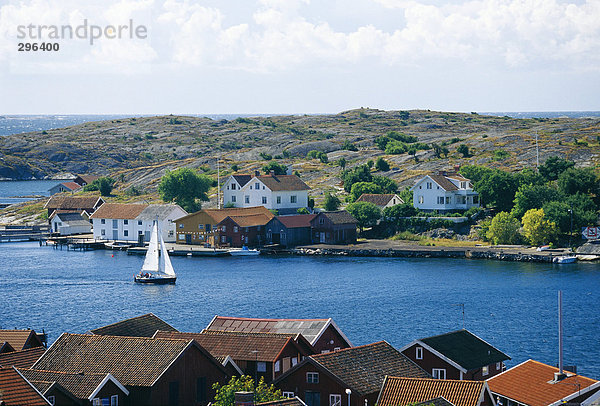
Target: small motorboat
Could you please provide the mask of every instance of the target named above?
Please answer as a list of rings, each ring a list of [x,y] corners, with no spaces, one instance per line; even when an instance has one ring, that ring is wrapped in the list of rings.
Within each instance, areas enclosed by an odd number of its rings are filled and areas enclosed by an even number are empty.
[[[562,255],[564,256],[559,256],[554,258],[553,261],[554,263],[561,264],[566,264],[573,263],[577,261],[577,257],[573,255]]]
[[[243,246],[240,250],[239,248],[230,249],[227,251],[230,255],[235,256],[255,256],[260,254],[260,251],[256,249],[248,249],[248,247],[247,246]]]
[[[139,274],[133,276],[136,283],[157,284],[174,284],[176,281],[176,275],[170,260],[169,255],[164,243],[163,239],[158,230],[158,221],[156,221],[153,226],[150,242],[142,268]],[[160,248],[160,256],[159,253],[159,246]]]
[[[548,245],[544,245],[539,247],[538,246],[537,251],[541,252],[542,251],[546,251],[550,249],[550,246]]]

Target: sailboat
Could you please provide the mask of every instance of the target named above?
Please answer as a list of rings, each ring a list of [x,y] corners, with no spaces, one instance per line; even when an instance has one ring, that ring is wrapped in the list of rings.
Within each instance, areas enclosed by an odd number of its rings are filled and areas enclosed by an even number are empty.
[[[158,227],[158,221],[154,221],[150,241],[143,265],[139,274],[134,276],[134,281],[138,283],[167,284],[174,284],[176,280],[176,276],[163,240],[162,236],[159,232]],[[161,251],[159,256],[159,246]]]

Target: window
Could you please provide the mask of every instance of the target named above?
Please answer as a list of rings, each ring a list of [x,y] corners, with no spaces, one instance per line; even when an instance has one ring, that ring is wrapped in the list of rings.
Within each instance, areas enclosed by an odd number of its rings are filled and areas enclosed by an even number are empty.
[[[500,371],[502,366],[501,364],[502,364],[501,362],[497,362],[496,365],[496,370],[499,371]]]
[[[341,406],[341,395],[339,394],[330,394],[329,399],[329,406]]]
[[[236,233],[238,233],[239,229],[238,226],[234,226],[233,228],[233,232]]]
[[[105,236],[106,232],[106,230],[102,229],[101,231],[101,235],[104,236]]]
[[[210,232],[211,230],[211,224],[206,224],[205,226],[205,230],[206,232]]]
[[[329,350],[323,350],[322,349],[321,354],[329,353],[331,351]]]
[[[446,379],[446,370],[444,369],[433,368],[432,371],[432,377],[435,379]]]
[[[173,237],[174,233],[174,232],[173,230],[169,230],[168,233],[168,237]],[[141,235],[141,232],[140,233]]]
[[[128,230],[124,230],[124,236],[127,237],[128,235]]]
[[[223,232],[226,232],[226,227],[224,224],[221,228],[222,233]]]
[[[249,195],[245,195],[245,203],[248,204],[250,203],[250,197]]]
[[[489,366],[486,366],[482,367],[482,376],[487,376],[489,373]]]
[[[101,219],[101,224],[105,224],[106,223],[106,219]]]
[[[236,185],[237,184],[233,183],[231,185],[231,190],[236,190]]]
[[[277,196],[276,199],[277,204],[281,204],[281,196]]]
[[[138,221],[138,226],[142,226],[143,224],[143,222],[142,221]]]
[[[466,189],[467,187],[467,183],[465,182],[460,182],[460,188],[462,189]]]
[[[294,392],[288,392],[284,391],[283,393],[282,391],[282,396],[285,398],[292,398],[296,395],[295,394]]]
[[[263,184],[262,189],[263,190],[265,190],[265,186]]]
[[[185,235],[181,233],[179,234],[178,235],[179,240],[183,240],[185,239]]]
[[[138,235],[141,235],[145,233],[141,230],[138,230]],[[171,231],[170,232],[171,234]]]
[[[226,243],[226,236],[224,235],[222,236],[221,237],[221,243]]]
[[[101,399],[99,398],[94,398],[92,402],[92,405],[95,406],[101,406],[102,404]]]
[[[260,189],[260,184],[261,183],[257,182],[255,184],[255,189],[258,190]]]
[[[266,362],[257,362],[257,372],[266,372]]]
[[[281,361],[279,360],[277,360],[274,365],[274,372],[280,372],[281,366]]]
[[[184,228],[184,224],[183,223],[179,223],[178,225],[179,229],[183,229]]]
[[[203,230],[204,229],[204,225],[203,224],[199,224],[198,227],[199,230]]]
[[[324,220],[324,218],[322,217],[320,218],[319,219],[319,224],[322,225],[325,223]]]
[[[415,354],[416,359],[421,360],[423,359],[423,347],[416,347],[416,356]]]
[[[262,196],[262,204],[267,204],[267,198],[266,196]]]
[[[445,203],[448,204],[452,203],[451,202],[451,200],[449,196],[448,195],[445,199]]]
[[[205,402],[207,399],[207,394],[206,381],[207,383],[206,377],[200,377],[198,378],[197,379],[197,386],[196,401],[199,402]]]
[[[292,195],[291,197],[290,195],[290,203],[297,203],[297,197],[296,195]]]
[[[334,351],[342,350],[341,349],[341,347],[334,347]]]
[[[110,398],[110,406],[118,406],[118,395],[112,395]]]
[[[233,195],[231,197],[231,202],[236,202],[236,197],[237,196]]]
[[[124,225],[128,225],[129,224],[127,219],[124,220]]]
[[[424,196],[418,196],[418,202],[421,204],[425,203],[424,202]]]
[[[113,229],[119,228],[118,227],[118,220],[114,219],[113,221],[112,219],[112,225]]]
[[[292,356],[291,361],[292,366],[294,366],[298,363],[298,359],[297,357],[293,357]]]
[[[443,196],[438,196],[437,201],[438,204],[444,204],[445,199],[444,198]]]
[[[432,182],[427,182],[426,186],[427,184],[427,189],[432,189]]]
[[[48,398],[47,398],[50,404],[53,406],[55,405],[55,396],[48,396]]]
[[[319,373],[317,372],[307,372],[307,383],[319,383]]]

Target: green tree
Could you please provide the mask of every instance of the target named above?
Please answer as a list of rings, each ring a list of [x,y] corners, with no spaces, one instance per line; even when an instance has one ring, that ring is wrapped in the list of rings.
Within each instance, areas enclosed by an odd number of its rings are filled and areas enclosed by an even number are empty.
[[[346,209],[349,213],[353,215],[356,220],[361,231],[362,231],[364,227],[374,226],[381,217],[381,211],[375,204],[368,202],[355,202],[348,205]]]
[[[512,207],[515,194],[518,185],[516,179],[509,173],[497,170],[487,172],[483,173],[480,179],[474,183],[474,190],[478,192],[481,200],[484,205],[493,207],[500,211],[510,211]]]
[[[346,139],[342,145],[341,149],[344,150],[354,151],[358,151],[358,149],[354,144],[347,140]]]
[[[545,203],[557,200],[561,200],[562,197],[559,191],[550,186],[544,185],[524,185],[519,188],[514,197],[514,206],[511,212],[516,218],[522,218],[525,213],[529,210],[542,208]]]
[[[100,177],[92,182],[92,183],[84,187],[84,191],[100,191],[101,196],[110,196],[115,182],[112,178],[108,177]]]
[[[491,224],[485,236],[494,244],[513,244],[518,241],[520,224],[519,220],[515,218],[508,212],[500,212],[492,219]]]
[[[340,199],[336,196],[331,194],[332,193],[327,192],[325,195],[325,199],[323,205],[326,211],[335,211],[339,208],[341,203]]]
[[[466,158],[471,156],[470,154],[469,147],[465,144],[460,144],[457,148],[457,152],[461,154]]]
[[[541,185],[547,182],[542,175],[531,168],[525,168],[522,170],[514,174],[515,177],[519,186],[528,185]]]
[[[562,233],[568,233],[570,229],[571,225],[571,217],[570,208],[569,204],[563,201],[551,201],[545,203],[542,208],[544,211],[546,218],[550,221],[554,222]]]
[[[197,200],[208,201],[207,193],[212,183],[212,179],[189,168],[180,168],[174,171],[169,171],[162,177],[158,187],[158,191],[163,201],[168,202],[174,201],[187,211],[192,212],[199,210],[201,206]]]
[[[235,393],[241,391],[253,392],[255,403],[267,402],[282,399],[281,391],[277,389],[272,385],[266,385],[263,377],[261,377],[257,386],[255,386],[253,379],[246,375],[244,375],[238,378],[234,376],[227,384],[221,385],[217,382],[212,386],[216,393],[214,401],[212,404],[216,406],[234,406]]]
[[[396,182],[390,178],[383,176],[374,175],[372,179],[372,182],[376,184],[382,189],[382,193],[394,193],[396,192],[398,187]]]
[[[557,180],[560,175],[569,168],[573,168],[575,164],[573,161],[566,160],[561,158],[557,156],[553,156],[548,158],[543,165],[539,166],[539,173],[545,178],[550,181]]]
[[[409,187],[405,187],[402,191],[399,192],[399,197],[407,204],[413,204],[413,193],[410,189]]]
[[[297,214],[309,214],[309,210],[305,207],[302,207],[297,209]]]
[[[557,182],[558,187],[561,192],[566,195],[572,195],[577,193],[592,194],[598,195],[600,191],[600,185],[598,181],[598,178],[593,168],[568,168],[559,175]]]
[[[268,174],[272,171],[277,175],[285,175],[287,172],[287,167],[274,161],[272,161],[262,167],[264,174]]]
[[[553,241],[555,241],[557,233],[557,227],[555,223],[547,219],[543,209],[531,209],[525,213],[522,220],[525,239],[532,245],[537,246]]]
[[[461,167],[459,172],[466,178],[471,180],[474,183],[480,181],[484,176],[489,176],[495,172],[495,170],[484,166],[478,165],[466,165]]]
[[[359,182],[373,182],[373,176],[370,170],[366,164],[364,164],[354,168],[353,170],[345,170],[342,174],[342,179],[344,182],[344,190],[349,193],[353,184]]]
[[[383,157],[379,157],[376,161],[375,164],[375,168],[379,171],[380,171],[384,172],[389,171],[390,168],[388,163]]]
[[[440,145],[436,143],[432,143],[431,146],[433,150],[434,154],[435,157],[439,158],[443,157],[441,156],[447,157],[449,151],[447,147]]]
[[[405,203],[403,204],[398,204],[390,207],[386,207],[383,211],[383,217],[389,220],[396,222],[401,218],[408,217],[412,217],[418,215],[418,210],[414,208],[412,204]]]
[[[367,163],[367,167],[368,165],[369,169],[372,169],[374,165],[374,161],[372,160],[368,160]]]
[[[237,164],[233,164],[231,167],[231,169],[233,172],[237,172],[239,170],[239,166]]]
[[[353,183],[350,194],[353,196],[353,201],[357,200],[362,194],[380,194],[384,192],[381,187],[375,183],[371,182],[358,182],[354,184]]]
[[[343,157],[342,157],[338,160],[337,164],[342,168],[343,171],[345,169],[347,162],[345,158]]]

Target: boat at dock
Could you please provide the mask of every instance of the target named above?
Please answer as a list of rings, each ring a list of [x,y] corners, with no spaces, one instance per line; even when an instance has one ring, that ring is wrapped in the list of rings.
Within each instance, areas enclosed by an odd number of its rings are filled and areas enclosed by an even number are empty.
[[[577,261],[577,257],[573,255],[562,255],[564,256],[559,256],[554,258],[553,261],[554,263],[561,264],[568,264],[573,263]]]
[[[174,284],[176,281],[176,276],[161,234],[158,232],[158,223],[156,220],[153,225],[151,237],[143,265],[139,274],[134,276],[134,281],[138,283],[155,284]]]
[[[249,248],[245,246],[241,248],[237,248],[229,249],[228,252],[231,256],[253,256],[260,255],[260,251],[256,249],[247,249]]]

